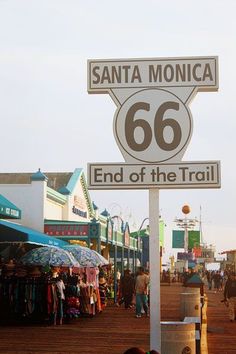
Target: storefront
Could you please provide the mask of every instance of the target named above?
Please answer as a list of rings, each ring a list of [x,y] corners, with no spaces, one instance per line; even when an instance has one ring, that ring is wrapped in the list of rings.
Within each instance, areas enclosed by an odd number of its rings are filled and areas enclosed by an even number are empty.
[[[12,242],[21,242],[25,244],[32,244],[37,241],[39,245],[45,244],[58,245],[65,242],[74,245],[76,244],[88,247],[98,252],[106,258],[109,262],[114,264],[111,270],[113,277],[113,281],[116,285],[116,275],[119,269],[122,275],[125,267],[135,270],[137,265],[138,255],[138,240],[130,235],[129,225],[122,222],[119,227],[116,216],[111,217],[107,211],[100,213],[96,205],[92,202],[88,191],[85,177],[82,169],[77,168],[74,172],[43,173],[39,170],[35,173],[31,174],[27,173],[20,173],[0,174],[0,193],[4,195],[8,198],[20,208],[21,212],[19,222],[22,224],[17,226],[10,225],[11,232],[5,233],[5,237]],[[6,226],[2,224],[2,228]]]

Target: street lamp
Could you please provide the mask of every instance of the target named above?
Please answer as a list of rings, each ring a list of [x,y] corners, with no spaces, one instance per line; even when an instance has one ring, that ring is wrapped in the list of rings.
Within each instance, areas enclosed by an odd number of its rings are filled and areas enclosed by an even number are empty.
[[[143,241],[140,235],[140,233],[145,222],[145,221],[149,220],[149,217],[147,217],[143,219],[139,228],[137,232],[137,239],[138,243],[137,248],[140,248],[140,257],[141,255],[140,260],[141,266],[143,266]],[[135,258],[135,269],[137,266],[137,261]],[[148,228],[149,224],[147,227]]]
[[[140,232],[142,228],[145,221],[150,219],[148,218],[150,217],[145,217],[147,218],[144,218],[139,228],[138,232]]]
[[[188,231],[193,229],[196,225],[197,222],[198,224],[198,220],[196,218],[192,219],[193,218],[187,218],[187,214],[191,213],[190,212],[190,208],[187,204],[182,207],[182,211],[185,216],[184,218],[175,218],[174,222],[175,222],[178,227],[184,229],[184,252],[187,253],[188,253]],[[185,259],[185,269],[189,268],[188,267],[188,259]],[[187,255],[186,256],[187,258]]]
[[[145,222],[145,221],[149,220],[149,217],[147,217],[143,219],[139,228],[137,232],[138,242],[140,245],[141,259],[140,261],[142,266],[145,259],[145,248],[145,243],[142,237],[141,236],[141,231]],[[145,233],[145,235],[148,235],[149,237],[149,225],[147,225]],[[161,219],[161,215],[159,215],[159,220]],[[146,260],[148,259],[149,261],[149,258],[146,259]],[[149,245],[149,242],[148,243]]]
[[[125,224],[122,218],[118,215],[113,215],[115,216],[109,216],[109,218],[112,222],[114,228],[114,219],[115,221],[116,219],[117,223],[114,229],[115,233],[115,237],[114,252],[114,302],[116,302],[117,298],[117,260],[117,233],[118,229],[117,226],[119,226],[121,231],[124,232]],[[123,268],[123,264],[122,263],[122,268]],[[122,275],[123,273],[123,269],[122,270]],[[118,223],[119,222],[121,222],[121,224]]]

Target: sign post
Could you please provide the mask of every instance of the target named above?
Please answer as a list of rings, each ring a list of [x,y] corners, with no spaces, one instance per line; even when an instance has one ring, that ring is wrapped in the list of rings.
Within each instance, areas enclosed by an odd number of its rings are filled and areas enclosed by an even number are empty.
[[[150,261],[149,259],[150,269],[150,309],[150,348],[154,349],[161,353],[161,317],[160,294],[160,262],[159,221],[159,191],[157,187],[153,189],[149,189],[149,253]]]
[[[160,278],[159,218],[159,189],[196,188],[220,188],[220,161],[201,161],[189,162],[181,161],[191,139],[193,127],[193,119],[189,108],[189,104],[198,91],[218,91],[218,57],[205,57],[167,58],[100,60],[88,60],[88,93],[108,93],[114,101],[117,107],[113,122],[113,132],[118,146],[126,162],[116,164],[112,163],[104,164],[92,163],[88,164],[88,189],[149,189],[149,218],[150,234],[149,238],[150,270],[150,349],[156,350],[161,353]]]

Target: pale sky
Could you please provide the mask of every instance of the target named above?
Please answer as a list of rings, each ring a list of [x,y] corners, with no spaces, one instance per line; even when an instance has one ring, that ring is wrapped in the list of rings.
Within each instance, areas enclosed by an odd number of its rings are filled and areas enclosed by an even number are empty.
[[[171,253],[171,231],[175,226],[173,221],[176,217],[182,217],[181,206],[188,203],[192,210],[190,217],[199,217],[200,205],[202,209],[202,222],[204,242],[215,244],[218,251],[236,248],[236,190],[235,186],[236,174],[235,158],[236,144],[235,134],[236,130],[235,84],[236,78],[235,62],[236,52],[236,0],[200,0],[196,2],[187,0],[170,1],[148,0],[121,0],[117,1],[103,0],[0,0],[0,106],[1,128],[0,132],[1,152],[0,172],[34,172],[40,167],[43,172],[72,171],[78,167],[83,167],[87,175],[87,162],[124,162],[113,135],[113,117],[117,107],[108,95],[88,95],[87,90],[87,59],[175,57],[190,56],[219,56],[219,91],[198,93],[190,106],[194,125],[192,138],[183,159],[187,161],[221,160],[222,189],[160,190],[160,212],[167,226],[165,234],[167,255]],[[122,213],[122,217],[139,227],[143,219],[148,217],[148,191],[90,191],[91,198],[99,207],[101,212],[105,207],[113,213]]]

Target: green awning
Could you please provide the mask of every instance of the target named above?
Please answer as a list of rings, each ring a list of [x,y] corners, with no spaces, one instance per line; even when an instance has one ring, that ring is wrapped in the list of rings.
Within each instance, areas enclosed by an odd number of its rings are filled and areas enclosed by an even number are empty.
[[[2,195],[0,193],[0,218],[9,219],[20,219],[21,217],[21,210],[7,199]]]
[[[44,246],[44,245],[61,247],[69,244],[62,240],[60,240],[55,237],[51,237],[45,234],[27,227],[8,221],[0,220],[0,244],[5,243],[27,243],[39,245]]]

